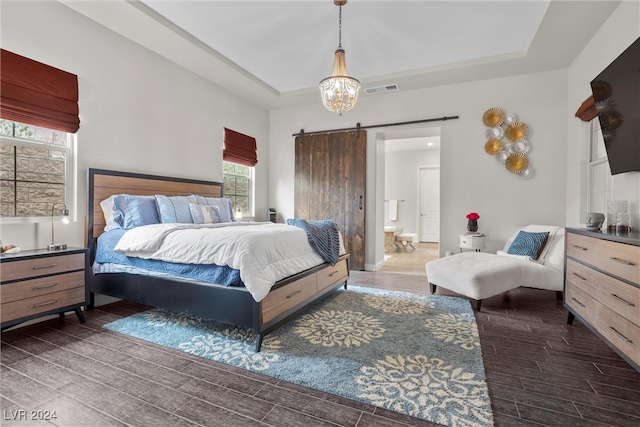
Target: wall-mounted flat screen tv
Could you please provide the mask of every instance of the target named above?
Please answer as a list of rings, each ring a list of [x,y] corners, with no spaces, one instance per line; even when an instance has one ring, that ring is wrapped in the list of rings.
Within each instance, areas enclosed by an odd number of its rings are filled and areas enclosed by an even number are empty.
[[[594,98],[612,175],[634,171],[640,171],[640,37],[621,54],[591,82],[591,87]]]

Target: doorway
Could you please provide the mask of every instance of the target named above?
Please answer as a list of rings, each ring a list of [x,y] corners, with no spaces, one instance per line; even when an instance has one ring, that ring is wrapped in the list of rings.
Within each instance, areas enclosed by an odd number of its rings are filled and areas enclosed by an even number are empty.
[[[384,263],[380,270],[393,273],[425,275],[424,265],[427,261],[438,258],[439,247],[440,211],[440,127],[401,130],[383,133],[384,149],[384,224],[387,233],[392,228],[408,233],[415,234],[414,251],[401,245],[393,247],[385,246]],[[391,200],[395,209],[391,216],[389,210]]]

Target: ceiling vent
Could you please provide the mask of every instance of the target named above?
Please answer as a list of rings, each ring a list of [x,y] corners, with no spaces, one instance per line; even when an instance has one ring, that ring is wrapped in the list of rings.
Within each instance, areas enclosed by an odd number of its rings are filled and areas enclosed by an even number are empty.
[[[375,87],[365,88],[364,91],[367,95],[371,95],[376,94],[388,92],[396,91],[400,90],[397,84],[390,84],[388,85],[381,86]]]

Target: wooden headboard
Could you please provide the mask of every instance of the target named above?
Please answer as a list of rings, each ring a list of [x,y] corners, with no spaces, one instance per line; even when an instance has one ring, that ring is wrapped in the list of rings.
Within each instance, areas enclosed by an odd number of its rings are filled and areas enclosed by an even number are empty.
[[[168,177],[89,168],[88,173],[88,244],[91,249],[93,242],[104,230],[106,223],[101,207],[100,202],[115,194],[150,195],[160,194],[165,195],[184,195],[195,194],[207,197],[223,197],[222,183],[182,178]]]

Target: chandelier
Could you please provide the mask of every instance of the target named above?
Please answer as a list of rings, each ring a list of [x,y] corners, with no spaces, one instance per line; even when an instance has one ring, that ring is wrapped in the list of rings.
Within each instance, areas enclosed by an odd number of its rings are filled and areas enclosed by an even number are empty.
[[[339,6],[339,42],[335,54],[333,70],[331,76],[320,81],[319,86],[323,104],[330,112],[336,112],[340,115],[344,112],[352,110],[356,105],[360,86],[360,82],[355,78],[348,76],[346,67],[345,52],[341,45],[342,10],[342,6],[346,4],[348,0],[334,0],[334,4]]]

